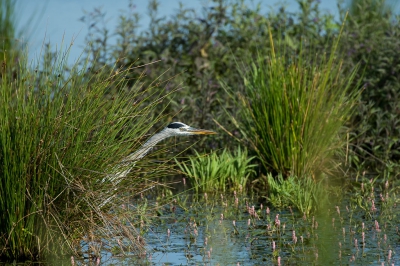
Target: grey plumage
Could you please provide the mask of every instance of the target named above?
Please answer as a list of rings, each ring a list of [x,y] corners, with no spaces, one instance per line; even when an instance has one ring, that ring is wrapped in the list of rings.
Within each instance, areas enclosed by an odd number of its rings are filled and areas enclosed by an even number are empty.
[[[113,168],[113,173],[108,175],[103,181],[108,180],[112,181],[115,184],[117,184],[124,178],[128,175],[135,163],[137,161],[141,159],[159,142],[167,138],[175,136],[201,135],[217,134],[216,132],[208,130],[201,129],[197,129],[180,122],[173,122],[161,131],[155,134],[151,137],[136,151],[132,153],[122,160],[120,164]]]

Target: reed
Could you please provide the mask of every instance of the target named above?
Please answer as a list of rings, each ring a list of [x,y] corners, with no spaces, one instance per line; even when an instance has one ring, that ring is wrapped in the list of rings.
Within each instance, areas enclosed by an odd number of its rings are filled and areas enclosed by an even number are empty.
[[[241,107],[242,114],[236,123],[244,138],[256,152],[266,170],[286,176],[294,175],[299,177],[308,176],[315,177],[333,170],[340,162],[334,161],[335,152],[345,146],[344,132],[346,124],[358,99],[359,93],[358,86],[354,81],[356,69],[348,73],[343,73],[342,61],[337,50],[339,39],[334,40],[333,49],[326,54],[317,54],[304,39],[301,48],[297,51],[291,49],[285,39],[274,40],[270,33],[271,47],[259,50],[257,61],[252,63],[248,71],[242,71],[244,82],[245,92],[239,95],[238,103]]]
[[[80,245],[80,240],[97,241],[103,238],[109,240],[120,231],[129,235],[135,250],[139,250],[143,248],[136,239],[134,222],[127,224],[125,219],[117,219],[108,211],[122,202],[124,197],[115,197],[105,206],[101,203],[112,194],[128,194],[134,196],[151,184],[140,178],[142,171],[148,171],[152,167],[146,164],[131,174],[137,178],[128,178],[117,185],[100,182],[118,162],[140,145],[140,139],[160,117],[153,114],[154,108],[162,98],[159,90],[154,84],[144,89],[140,84],[140,76],[135,86],[127,86],[126,76],[132,71],[131,67],[120,69],[105,68],[96,70],[93,74],[87,74],[88,65],[81,66],[77,64],[68,70],[65,63],[69,51],[58,53],[44,64],[28,67],[23,62],[16,67],[3,64],[0,85],[0,222],[0,258],[8,260],[38,259],[55,252],[53,245],[57,246],[58,251],[69,253]],[[148,180],[158,172],[153,169],[145,178]],[[149,96],[159,95],[157,102],[150,102]],[[110,90],[117,91],[112,97],[106,96]],[[24,62],[24,56],[11,60]]]

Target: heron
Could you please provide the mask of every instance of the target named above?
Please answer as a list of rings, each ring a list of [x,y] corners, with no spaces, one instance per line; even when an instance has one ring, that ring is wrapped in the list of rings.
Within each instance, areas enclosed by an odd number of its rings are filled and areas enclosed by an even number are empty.
[[[200,129],[195,128],[187,125],[181,122],[172,122],[159,132],[155,134],[151,137],[136,151],[130,154],[121,161],[114,169],[113,173],[108,175],[103,181],[108,180],[112,181],[114,184],[118,184],[121,180],[127,176],[134,166],[135,162],[143,158],[155,145],[161,141],[170,137],[177,136],[204,135],[209,135],[216,134],[216,132],[210,130]]]

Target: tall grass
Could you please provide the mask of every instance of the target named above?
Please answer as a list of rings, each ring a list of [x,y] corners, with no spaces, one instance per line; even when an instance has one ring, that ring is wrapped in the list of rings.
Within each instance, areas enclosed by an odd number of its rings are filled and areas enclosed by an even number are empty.
[[[284,39],[273,40],[270,33],[271,48],[259,50],[257,61],[252,64],[250,70],[242,73],[246,92],[240,96],[240,102],[243,112],[237,125],[245,138],[256,152],[267,170],[277,173],[281,173],[285,176],[294,175],[300,177],[317,175],[322,172],[328,172],[334,165],[331,160],[337,148],[344,147],[344,140],[341,135],[359,95],[358,88],[354,88],[353,82],[356,69],[344,75],[342,67],[342,60],[338,56],[337,45],[339,40],[335,40],[332,50],[327,54],[315,54],[311,48],[304,48],[307,41],[303,41],[303,46],[296,52],[290,49]]]
[[[136,241],[134,222],[128,224],[109,215],[108,210],[114,205],[120,203],[121,198],[117,197],[104,208],[99,208],[101,202],[112,193],[124,193],[130,191],[129,195],[134,195],[146,187],[139,170],[133,173],[137,178],[128,178],[116,186],[99,182],[115,164],[139,145],[139,140],[159,117],[152,114],[157,102],[149,102],[147,96],[161,91],[153,86],[142,88],[138,83],[132,87],[127,86],[125,77],[132,69],[98,69],[94,74],[86,75],[87,65],[80,67],[76,65],[68,72],[64,71],[67,54],[59,52],[55,60],[43,65],[29,68],[23,65],[18,68],[9,69],[6,64],[1,72],[0,93],[0,249],[0,257],[9,260],[37,259],[52,252],[55,244],[64,251],[90,235],[100,235],[104,237],[110,237],[120,231],[126,235],[130,232],[130,239],[137,250],[141,247]],[[119,92],[112,97],[104,97],[112,89]],[[151,179],[152,174],[148,174],[146,178]]]

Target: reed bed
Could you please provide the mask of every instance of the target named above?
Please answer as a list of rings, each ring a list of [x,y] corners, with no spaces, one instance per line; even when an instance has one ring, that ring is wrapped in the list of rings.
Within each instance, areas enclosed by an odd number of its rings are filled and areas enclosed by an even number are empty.
[[[161,116],[154,115],[153,109],[162,99],[160,87],[164,84],[160,80],[143,89],[139,76],[134,86],[127,86],[126,76],[132,71],[132,66],[123,69],[103,68],[88,74],[89,64],[75,65],[70,69],[66,67],[65,62],[68,55],[67,51],[58,53],[53,58],[35,66],[27,66],[23,56],[3,63],[0,84],[0,172],[1,176],[0,189],[0,222],[1,226],[0,239],[0,258],[7,260],[39,259],[49,254],[68,253],[72,250],[79,254],[80,240],[85,239],[92,241],[110,240],[115,235],[124,234],[134,250],[143,251],[142,244],[138,241],[135,222],[117,218],[109,213],[124,202],[124,195],[134,196],[153,184],[150,179],[159,172],[155,167],[143,164],[127,178],[117,185],[110,182],[101,182],[111,169],[140,144],[141,138]],[[146,180],[140,177],[142,173],[151,170],[151,174],[146,174]],[[117,92],[111,97],[107,96],[111,89]],[[155,102],[148,100],[150,96],[159,99]],[[106,204],[102,204],[106,198],[113,198]]]

